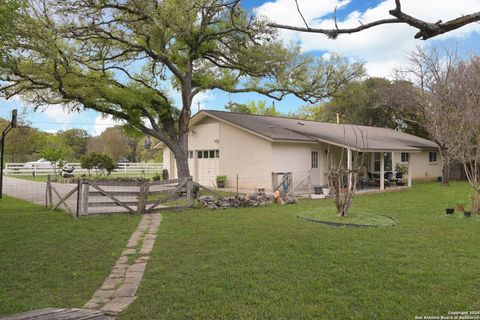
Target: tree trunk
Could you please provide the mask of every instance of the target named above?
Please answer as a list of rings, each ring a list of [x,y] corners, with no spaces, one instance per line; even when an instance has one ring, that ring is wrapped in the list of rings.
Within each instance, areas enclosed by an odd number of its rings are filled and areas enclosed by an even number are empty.
[[[472,196],[473,199],[472,204],[472,208],[474,213],[479,214],[480,214],[480,189],[476,188],[473,195]]]
[[[442,176],[442,184],[445,185],[449,185],[450,177],[450,161],[448,158],[444,157],[443,159]]]
[[[179,178],[188,177],[190,176],[190,173],[188,163],[188,131],[180,135],[179,140],[178,147],[173,149],[172,151],[175,157],[177,168],[177,174]]]

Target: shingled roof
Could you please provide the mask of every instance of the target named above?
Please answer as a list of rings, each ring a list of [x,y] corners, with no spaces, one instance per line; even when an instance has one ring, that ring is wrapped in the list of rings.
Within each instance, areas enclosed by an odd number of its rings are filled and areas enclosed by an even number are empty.
[[[202,110],[192,118],[192,125],[204,118],[208,116],[233,125],[261,136],[266,139],[273,141],[309,142],[313,143],[320,142],[325,142],[331,144],[354,149],[360,151],[419,151],[423,149],[437,149],[436,144],[432,141],[409,134],[391,129],[347,124],[337,124],[280,117],[264,116],[212,110]]]

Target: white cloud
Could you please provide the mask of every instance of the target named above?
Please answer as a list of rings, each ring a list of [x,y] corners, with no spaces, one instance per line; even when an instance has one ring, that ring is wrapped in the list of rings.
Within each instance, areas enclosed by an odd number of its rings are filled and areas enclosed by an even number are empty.
[[[95,118],[93,126],[94,126],[92,134],[95,136],[99,135],[107,129],[107,128],[116,126],[123,123],[123,121],[114,120],[112,116],[110,115],[105,115],[105,116],[100,114]]]
[[[191,109],[193,114],[203,109],[207,109],[207,103],[215,98],[215,95],[210,91],[204,91],[206,92],[201,92],[199,93],[193,98],[192,105]]]
[[[350,57],[358,59],[364,62],[370,75],[379,76],[390,76],[392,67],[397,67],[405,63],[406,53],[410,52],[418,45],[423,46],[428,42],[413,39],[417,29],[401,24],[379,26],[354,34],[340,35],[336,40],[328,39],[325,35],[319,34],[295,32],[281,32],[282,38],[288,41],[293,40],[299,43],[304,51],[317,51],[338,52]],[[445,0],[402,0],[402,10],[421,19],[434,22],[441,19],[445,21],[469,13],[478,11],[478,0],[459,0],[455,1]],[[326,1],[306,0],[298,0],[299,4],[310,27],[334,29],[334,22],[331,16],[324,18],[332,14],[335,7],[346,6],[345,2],[330,0]],[[296,9],[294,0],[278,0],[263,5],[256,9],[257,13],[265,15],[270,19],[278,23],[300,26],[304,25]],[[343,20],[338,20],[339,28],[359,26],[359,21],[365,23],[389,17],[388,11],[394,8],[394,1],[383,1],[375,7],[370,8],[363,12],[353,11]],[[435,38],[439,39],[456,38],[463,39],[475,31],[480,33],[480,25],[474,23]],[[344,9],[348,11],[348,6]]]
[[[68,108],[57,105],[52,105],[50,106],[46,106],[43,110],[43,114],[50,120],[57,123],[64,124],[69,124],[72,120],[72,119],[76,114],[77,113],[68,112]]]

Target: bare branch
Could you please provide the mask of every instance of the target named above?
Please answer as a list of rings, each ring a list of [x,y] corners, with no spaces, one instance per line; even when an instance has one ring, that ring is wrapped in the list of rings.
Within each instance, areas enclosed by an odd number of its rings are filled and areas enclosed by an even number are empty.
[[[307,22],[302,13],[298,3],[298,0],[295,0],[296,5],[298,13],[299,13],[306,27],[306,28],[310,30],[310,27],[309,27]]]
[[[306,27],[300,27],[275,23],[269,23],[268,26],[276,28],[304,32],[324,34],[333,39],[337,38],[339,34],[350,34],[381,25],[396,24],[400,23],[409,25],[417,29],[419,31],[414,35],[415,39],[426,40],[462,27],[468,24],[480,21],[480,11],[476,12],[453,19],[446,22],[438,21],[434,23],[428,22],[414,17],[401,11],[401,7],[400,0],[395,0],[396,5],[395,9],[390,10],[389,14],[396,18],[384,19],[378,20],[364,24],[360,23],[359,27],[349,28],[338,28],[337,22],[335,16],[335,28],[331,29],[314,28],[310,28],[305,20],[304,21]],[[303,16],[298,8],[297,0],[295,0],[298,9],[303,19]]]

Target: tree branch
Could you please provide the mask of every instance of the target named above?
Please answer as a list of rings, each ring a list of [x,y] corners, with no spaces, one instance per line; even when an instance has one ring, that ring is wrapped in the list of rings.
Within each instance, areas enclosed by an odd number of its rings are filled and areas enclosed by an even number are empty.
[[[419,31],[413,36],[417,39],[426,40],[442,34],[462,27],[468,24],[480,21],[480,11],[476,12],[453,19],[446,22],[439,21],[435,23],[432,23],[416,18],[401,11],[401,7],[400,0],[395,0],[396,5],[395,9],[390,10],[389,14],[396,18],[382,19],[361,25],[353,28],[339,28],[337,27],[333,29],[310,28],[304,20],[306,27],[298,27],[289,25],[274,23],[269,23],[268,26],[283,29],[303,32],[324,34],[328,36],[328,38],[335,39],[337,38],[339,34],[350,34],[381,25],[402,23],[414,27]]]

